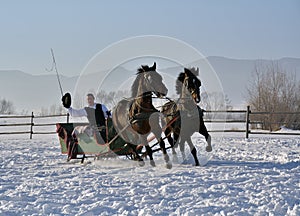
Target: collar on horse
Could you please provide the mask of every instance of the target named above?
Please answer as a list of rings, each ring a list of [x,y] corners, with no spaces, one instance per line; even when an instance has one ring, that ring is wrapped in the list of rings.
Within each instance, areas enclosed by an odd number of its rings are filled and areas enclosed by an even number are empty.
[[[147,102],[145,102],[151,104],[151,108],[145,107],[138,103],[137,99],[142,98],[146,96],[152,96],[152,93],[148,93],[148,94],[141,96],[139,96],[133,99],[132,100],[129,106],[128,116],[130,124],[135,123],[138,121],[148,120],[152,114],[159,111],[153,106],[151,101]],[[144,110],[146,112],[138,112],[136,108],[138,107],[140,110]],[[133,106],[135,105],[136,107]]]

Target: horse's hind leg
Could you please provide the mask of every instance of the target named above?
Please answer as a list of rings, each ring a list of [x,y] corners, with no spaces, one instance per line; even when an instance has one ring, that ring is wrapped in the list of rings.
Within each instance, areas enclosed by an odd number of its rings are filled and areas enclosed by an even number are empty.
[[[146,151],[148,156],[149,156],[150,160],[150,165],[154,167],[156,166],[154,161],[153,158],[153,152],[150,146],[148,145],[144,146],[146,147]]]
[[[181,138],[180,143],[179,141],[179,146],[183,161],[187,160],[186,159],[185,150],[185,145],[184,147],[185,142],[186,141]]]
[[[178,134],[174,132],[173,134],[174,138],[172,138],[172,130],[171,128],[167,128],[165,131],[165,134],[167,138],[169,143],[170,143],[172,151],[172,159],[174,163],[178,163],[178,158],[176,150],[175,150],[176,148],[175,143],[178,147],[178,143],[177,143],[179,136]]]
[[[167,136],[167,139],[172,149],[172,154],[175,155],[177,154],[175,150],[175,142],[173,138],[172,137],[172,130],[168,127],[167,129],[166,127],[165,133],[164,131],[166,138]]]
[[[207,144],[206,150],[207,152],[211,152],[212,150],[211,140],[211,136],[209,134],[208,137],[206,139],[208,146]]]
[[[138,153],[136,149],[137,146],[132,144],[128,144],[132,151],[133,151],[135,158],[138,162],[139,166],[144,166],[145,164],[145,163]]]
[[[190,149],[195,161],[195,165],[197,166],[201,165],[200,164],[197,157],[197,151],[190,138],[188,138],[187,141],[190,148]]]

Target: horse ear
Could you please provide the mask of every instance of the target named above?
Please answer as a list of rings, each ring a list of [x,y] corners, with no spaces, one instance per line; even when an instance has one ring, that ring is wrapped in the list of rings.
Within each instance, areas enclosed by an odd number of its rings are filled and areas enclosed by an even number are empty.
[[[196,69],[195,67],[194,74],[195,76],[199,76],[199,67],[197,67]]]
[[[154,72],[156,69],[156,63],[155,61],[152,67],[151,67]]]
[[[186,68],[184,68],[185,77],[186,76],[187,76],[189,72],[190,71]]]

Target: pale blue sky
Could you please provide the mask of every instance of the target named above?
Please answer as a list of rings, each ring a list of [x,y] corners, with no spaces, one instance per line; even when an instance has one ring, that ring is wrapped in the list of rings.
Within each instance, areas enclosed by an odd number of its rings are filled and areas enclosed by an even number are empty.
[[[31,0],[24,1],[6,0],[0,0],[0,70],[15,69],[34,74],[47,74],[45,67],[51,67],[50,47],[54,49],[60,73],[69,76],[78,75],[90,59],[101,50],[113,43],[129,37],[143,35],[160,35],[174,37],[187,43],[194,47],[206,56],[221,56],[242,59],[276,59],[284,57],[300,57],[300,1],[285,0],[219,1],[215,0],[209,1],[194,1],[190,0],[184,1],[157,0],[151,1],[106,1],[52,0],[47,1]]]

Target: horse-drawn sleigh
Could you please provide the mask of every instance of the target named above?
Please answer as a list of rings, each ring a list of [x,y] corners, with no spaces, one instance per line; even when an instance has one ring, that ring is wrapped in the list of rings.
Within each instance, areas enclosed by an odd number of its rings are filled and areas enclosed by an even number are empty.
[[[175,147],[179,145],[183,158],[185,158],[184,147],[184,142],[188,143],[192,154],[195,160],[195,165],[200,165],[197,156],[196,149],[192,142],[190,137],[194,132],[198,132],[204,135],[207,141],[206,151],[212,151],[210,137],[203,122],[201,109],[196,105],[200,100],[200,89],[201,83],[197,76],[197,71],[193,68],[192,70],[186,69],[179,75],[176,84],[176,88],[179,98],[169,102],[162,106],[161,112],[154,107],[152,98],[154,94],[158,98],[164,98],[167,94],[168,90],[162,81],[162,77],[156,71],[156,63],[151,67],[147,66],[142,66],[138,69],[137,76],[131,88],[131,98],[121,100],[115,107],[112,112],[112,118],[107,118],[104,130],[100,134],[99,130],[92,125],[57,123],[57,132],[59,136],[61,148],[61,152],[68,155],[68,160],[75,159],[80,159],[83,161],[87,157],[91,156],[96,157],[113,157],[122,155],[139,162],[142,167],[144,163],[143,157],[150,157],[150,165],[155,166],[153,152],[161,150],[167,168],[171,168],[172,164],[167,152],[167,148],[173,148],[172,153],[176,155]],[[155,138],[158,141],[150,147],[149,142]],[[164,140],[167,138],[170,146],[166,148]],[[159,144],[160,147],[155,149],[153,147]],[[154,135],[149,139],[150,133]],[[161,138],[164,131],[165,137]],[[166,125],[161,125],[163,121]],[[145,146],[145,151],[142,150]]]

